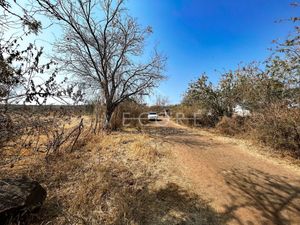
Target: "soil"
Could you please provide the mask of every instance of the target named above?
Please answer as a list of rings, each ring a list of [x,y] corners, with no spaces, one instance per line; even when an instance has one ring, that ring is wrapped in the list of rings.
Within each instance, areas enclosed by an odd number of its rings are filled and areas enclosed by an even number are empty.
[[[146,130],[152,135],[167,143],[171,151],[171,157],[173,165],[177,168],[179,173],[183,180],[188,179],[191,184],[192,191],[199,195],[210,203],[226,224],[300,224],[300,170],[272,157],[268,157],[253,151],[245,145],[240,145],[234,138],[225,138],[216,134],[201,130],[188,128],[167,120],[152,123]]]

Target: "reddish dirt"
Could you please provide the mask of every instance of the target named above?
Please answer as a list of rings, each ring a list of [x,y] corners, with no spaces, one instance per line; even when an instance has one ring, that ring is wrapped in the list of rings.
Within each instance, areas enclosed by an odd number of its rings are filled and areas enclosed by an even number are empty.
[[[223,138],[217,135],[204,131],[196,130],[177,125],[173,122],[163,121],[151,127],[152,134],[158,136],[171,145],[173,163],[177,167],[184,178],[189,180],[192,185],[193,191],[199,194],[217,211],[224,220],[226,224],[243,224],[247,225],[256,224],[300,224],[300,170],[277,162],[277,159],[269,158],[253,152],[245,146],[240,145],[228,138]]]

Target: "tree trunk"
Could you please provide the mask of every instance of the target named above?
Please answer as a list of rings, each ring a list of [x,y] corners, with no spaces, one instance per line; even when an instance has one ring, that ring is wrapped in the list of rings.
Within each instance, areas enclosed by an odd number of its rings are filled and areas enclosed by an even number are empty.
[[[103,128],[106,132],[107,131],[111,130],[111,119],[115,108],[111,106],[107,106],[105,111],[104,120]]]

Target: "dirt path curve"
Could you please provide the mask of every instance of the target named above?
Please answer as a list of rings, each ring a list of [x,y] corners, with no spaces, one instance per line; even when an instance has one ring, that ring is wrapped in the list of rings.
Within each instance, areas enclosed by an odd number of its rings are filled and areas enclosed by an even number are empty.
[[[174,165],[176,165],[184,177],[191,181],[193,191],[201,195],[205,200],[209,201],[211,205],[220,215],[224,220],[226,224],[243,224],[248,225],[255,224],[300,224],[300,170],[278,163],[275,159],[271,159],[250,151],[246,146],[242,147],[229,138],[223,138],[205,131],[197,131],[178,125],[173,122],[167,122],[163,121],[151,126],[151,131],[153,135],[159,136],[171,146]]]

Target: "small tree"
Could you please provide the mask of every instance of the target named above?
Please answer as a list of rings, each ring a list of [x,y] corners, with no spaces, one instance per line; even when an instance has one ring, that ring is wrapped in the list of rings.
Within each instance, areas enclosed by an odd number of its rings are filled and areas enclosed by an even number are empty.
[[[34,37],[37,35],[42,28],[41,22],[35,19],[27,9],[22,7],[20,4],[10,1],[10,4],[6,1],[1,0],[0,3],[0,104],[19,103],[33,102],[34,101],[39,104],[46,101],[47,97],[57,92],[57,84],[54,79],[57,71],[54,69],[51,74],[43,74],[53,66],[54,62],[50,61],[45,63],[41,63],[41,59],[43,52],[43,47],[37,47],[34,42],[28,43],[25,48],[23,38],[30,35]],[[10,37],[7,31],[13,33]],[[40,79],[39,79],[38,83],[36,78],[38,75]],[[16,14],[16,11],[19,11],[23,13]]]
[[[52,96],[57,90],[57,86],[55,81],[56,71],[49,75],[43,74],[53,66],[53,61],[42,64],[41,59],[43,52],[43,47],[38,48],[34,43],[25,43],[23,37],[31,35],[34,37],[38,34],[42,27],[40,22],[35,19],[27,9],[23,7],[15,1],[9,1],[1,0],[0,3],[0,149],[8,144],[13,150],[14,146],[8,141],[13,139],[20,143],[24,141],[23,138],[16,138],[20,135],[26,134],[31,135],[37,126],[44,127],[39,122],[37,118],[32,118],[30,114],[22,111],[18,112],[15,110],[8,110],[11,103],[24,103],[33,102],[41,104],[51,95]],[[36,81],[37,75],[39,77],[38,84]]]
[[[260,64],[254,62],[247,65],[241,66],[232,73],[233,77],[230,83],[233,83],[229,86],[233,87],[231,94],[232,93],[236,98],[232,98],[233,102],[246,108],[252,111],[256,111],[268,107],[272,103],[283,100],[282,99],[283,84],[277,79],[261,69],[260,68]]]
[[[222,116],[226,114],[226,108],[224,108],[224,105],[222,101],[220,89],[214,87],[212,83],[208,81],[208,77],[204,74],[202,75],[201,75],[199,79],[194,82],[190,83],[189,87],[184,97],[183,102],[184,104],[191,105],[197,105],[207,112],[211,114],[216,117]]]
[[[92,90],[103,98],[105,107],[105,119],[104,128],[108,129],[113,114],[117,106],[125,100],[131,97],[147,93],[157,85],[158,81],[164,78],[162,71],[164,67],[165,59],[155,51],[154,56],[146,63],[142,61],[144,54],[145,38],[153,32],[149,26],[145,29],[141,28],[135,19],[128,15],[128,11],[124,6],[124,0],[80,0],[76,1],[70,0],[37,0],[42,11],[45,12],[57,21],[63,27],[64,33],[64,38],[57,43],[56,48],[59,55],[59,61],[63,64],[66,71],[77,76]]]
[[[270,76],[285,85],[282,92],[282,97],[287,100],[291,104],[300,105],[300,16],[292,17],[287,21],[294,23],[294,29],[286,40],[282,42],[275,41],[276,47],[275,51],[272,57],[267,60],[267,72]],[[299,7],[300,5],[299,3],[293,3],[292,6]]]
[[[167,96],[157,95],[156,97],[156,101],[155,105],[158,106],[164,107],[168,105],[169,103],[169,98]]]

